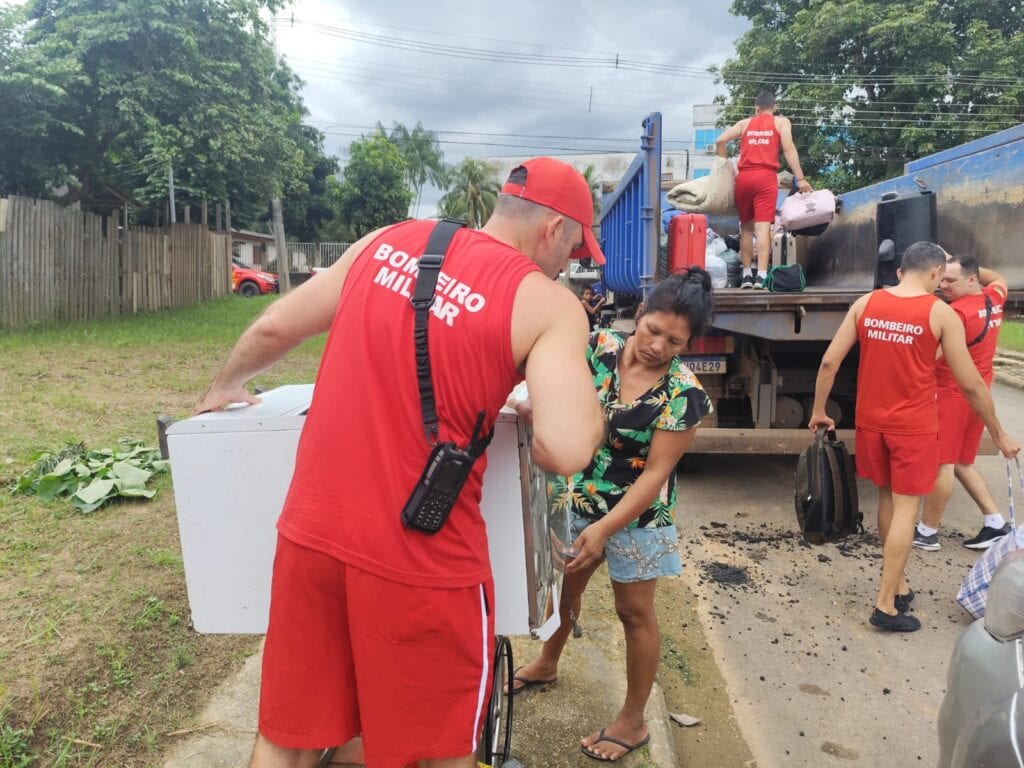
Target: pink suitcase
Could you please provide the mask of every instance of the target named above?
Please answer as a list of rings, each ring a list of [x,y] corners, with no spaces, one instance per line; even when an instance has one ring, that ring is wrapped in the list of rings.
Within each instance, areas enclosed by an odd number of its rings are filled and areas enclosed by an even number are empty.
[[[836,202],[834,194],[827,190],[818,190],[804,194],[795,194],[786,198],[781,208],[779,217],[781,225],[791,232],[829,223],[835,215],[836,207]]]

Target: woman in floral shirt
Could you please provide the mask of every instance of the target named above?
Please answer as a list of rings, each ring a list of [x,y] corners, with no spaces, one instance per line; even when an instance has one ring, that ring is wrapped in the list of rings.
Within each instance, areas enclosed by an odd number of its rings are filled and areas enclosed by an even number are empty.
[[[638,315],[636,332],[629,337],[604,328],[592,334],[588,351],[595,386],[609,421],[608,435],[589,466],[576,476],[557,478],[551,489],[552,504],[563,506],[574,520],[572,546],[567,549],[560,629],[544,645],[537,660],[515,671],[511,682],[513,693],[556,680],[558,659],[580,610],[582,594],[588,581],[603,559],[607,559],[618,613],[625,632],[628,675],[626,701],[613,722],[582,740],[581,749],[591,758],[613,762],[650,741],[643,715],[659,662],[660,638],[655,613],[655,589],[658,576],[679,574],[681,567],[673,510],[676,496],[675,467],[693,442],[699,422],[713,410],[710,401],[696,378],[678,357],[710,324],[713,306],[710,276],[703,270],[692,266],[687,272],[670,276],[657,284]]]

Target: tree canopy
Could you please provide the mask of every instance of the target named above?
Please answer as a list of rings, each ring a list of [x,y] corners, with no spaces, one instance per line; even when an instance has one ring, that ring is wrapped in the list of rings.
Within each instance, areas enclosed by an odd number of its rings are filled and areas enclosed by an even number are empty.
[[[449,184],[448,169],[444,161],[444,156],[435,133],[428,130],[419,121],[411,131],[403,123],[395,122],[390,133],[385,130],[382,124],[378,122],[378,131],[396,145],[406,162],[407,180],[414,197],[410,215],[417,217],[423,188],[428,183],[440,190],[446,190]]]
[[[259,11],[279,8],[279,0],[67,0],[31,0],[24,7],[0,12],[0,173],[0,193],[38,194],[64,185],[63,201],[90,204],[113,187],[151,205],[166,197],[168,167],[173,165],[176,191],[182,203],[230,199],[236,219],[252,222],[264,214],[267,199],[289,181],[304,177],[311,154],[299,126],[305,111],[298,93],[300,80],[276,60]]]
[[[440,199],[438,208],[442,215],[466,220],[471,227],[479,229],[485,224],[493,211],[501,186],[495,167],[488,163],[468,156],[450,171],[450,190]]]
[[[761,89],[775,92],[780,113],[792,119],[795,140],[805,172],[837,192],[901,174],[905,162],[1017,124],[1024,118],[1024,18],[1019,0],[733,0],[732,14],[748,18],[754,26],[737,42],[736,55],[716,71],[729,90],[722,122],[727,125],[751,113],[756,95]]]
[[[353,141],[349,148],[350,156],[345,168],[338,196],[340,218],[352,231],[355,237],[359,238],[377,228],[405,219],[413,195],[406,185],[406,163],[397,147],[384,136],[376,134]]]
[[[320,239],[323,226],[335,217],[337,196],[340,184],[336,177],[339,171],[337,158],[324,154],[324,133],[314,128],[303,125],[292,126],[291,135],[299,150],[299,163],[294,166],[293,175],[284,180],[282,201],[285,232],[289,240],[311,242]]]

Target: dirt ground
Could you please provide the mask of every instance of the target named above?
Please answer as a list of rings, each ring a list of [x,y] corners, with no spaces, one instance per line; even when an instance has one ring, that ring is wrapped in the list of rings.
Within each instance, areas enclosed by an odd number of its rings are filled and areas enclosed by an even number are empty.
[[[528,768],[589,768],[595,764],[578,750],[579,739],[609,721],[620,703],[618,697],[609,697],[596,670],[607,667],[607,656],[621,661],[624,651],[621,627],[613,609],[613,598],[604,567],[592,579],[586,594],[581,622],[585,638],[570,641],[560,665],[558,683],[517,696],[514,701],[512,755]],[[734,719],[725,684],[709,650],[694,605],[694,596],[680,579],[664,579],[658,584],[657,607],[662,639],[662,657],[657,679],[669,711],[701,718],[701,723],[689,728],[670,725],[680,766],[714,766],[724,768],[752,768],[755,763]],[[540,641],[519,637],[514,641],[515,665],[531,660],[540,647]],[[654,765],[644,750],[620,763],[631,768]]]

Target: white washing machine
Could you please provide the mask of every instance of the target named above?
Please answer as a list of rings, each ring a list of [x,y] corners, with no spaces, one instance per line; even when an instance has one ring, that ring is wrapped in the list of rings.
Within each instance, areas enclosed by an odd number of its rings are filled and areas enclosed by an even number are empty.
[[[313,385],[289,385],[260,394],[263,403],[197,416],[171,424],[166,431],[189,601],[194,629],[202,633],[264,633],[267,627],[272,564],[276,540],[276,524],[291,478],[299,436],[312,398]],[[534,634],[544,639],[558,627],[558,614],[549,607],[557,604],[561,578],[552,561],[551,531],[565,535],[565,518],[553,520],[548,508],[545,475],[530,461],[527,429],[512,409],[504,409],[498,417],[483,482],[482,513],[486,523],[495,585],[495,624],[497,634]]]

